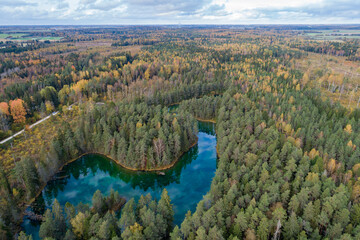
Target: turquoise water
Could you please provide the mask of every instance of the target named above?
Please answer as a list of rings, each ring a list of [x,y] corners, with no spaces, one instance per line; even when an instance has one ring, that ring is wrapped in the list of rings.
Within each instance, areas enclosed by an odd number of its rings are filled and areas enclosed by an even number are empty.
[[[212,123],[199,122],[198,144],[185,153],[172,169],[163,171],[165,176],[158,175],[153,172],[135,172],[124,169],[105,157],[91,154],[84,156],[64,167],[62,171],[57,174],[57,180],[49,182],[41,194],[32,205],[29,209],[39,214],[43,214],[46,208],[50,207],[56,198],[63,207],[67,201],[76,206],[79,202],[90,203],[94,193],[98,188],[104,194],[108,194],[112,188],[127,199],[133,198],[138,199],[141,195],[150,193],[153,198],[159,199],[163,188],[167,189],[172,202],[175,214],[174,219],[175,224],[181,224],[188,210],[195,211],[197,204],[210,189],[211,181],[215,174],[216,166],[216,146],[215,125]],[[24,231],[28,234],[32,234],[34,239],[38,239],[39,223],[31,221],[25,217],[23,224]]]

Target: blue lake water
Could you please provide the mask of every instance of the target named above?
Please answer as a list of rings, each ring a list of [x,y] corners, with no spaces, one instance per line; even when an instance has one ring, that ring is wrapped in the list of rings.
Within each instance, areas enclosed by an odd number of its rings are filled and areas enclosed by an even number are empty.
[[[197,204],[210,189],[211,181],[215,174],[217,158],[216,151],[216,147],[215,124],[211,123],[199,122],[198,144],[185,153],[173,168],[163,171],[166,176],[161,176],[154,172],[135,172],[124,169],[111,160],[99,155],[90,154],[82,157],[75,161],[65,166],[62,171],[56,175],[57,180],[50,181],[40,195],[29,209],[39,214],[43,214],[46,208],[50,207],[56,198],[63,207],[68,202],[74,205],[81,203],[90,203],[94,193],[98,188],[104,194],[108,194],[112,188],[127,199],[133,198],[137,199],[142,195],[151,194],[153,198],[159,199],[162,191],[166,187],[172,202],[175,214],[174,219],[175,224],[181,224],[188,210],[194,212]],[[32,234],[34,239],[38,239],[39,223],[31,221],[25,217],[22,227],[27,234]]]

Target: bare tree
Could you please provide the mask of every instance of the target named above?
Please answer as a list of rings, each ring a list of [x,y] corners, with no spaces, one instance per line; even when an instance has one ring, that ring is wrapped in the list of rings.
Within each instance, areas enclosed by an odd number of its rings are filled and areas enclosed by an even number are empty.
[[[348,108],[350,106],[350,102],[351,103],[355,93],[354,94],[354,89],[350,94],[350,100],[349,98]]]
[[[163,140],[159,138],[153,140],[154,148],[158,161],[161,161],[163,154],[165,150],[165,145]]]
[[[276,240],[280,238],[281,226],[282,226],[281,223],[280,218],[277,223],[276,231],[275,231],[274,235],[273,240]]]

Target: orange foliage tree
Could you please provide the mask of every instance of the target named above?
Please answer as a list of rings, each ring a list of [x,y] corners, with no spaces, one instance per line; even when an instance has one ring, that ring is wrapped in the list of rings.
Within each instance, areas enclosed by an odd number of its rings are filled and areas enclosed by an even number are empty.
[[[0,113],[2,113],[6,115],[9,115],[9,107],[7,103],[5,102],[1,102],[0,105]]]
[[[23,100],[19,99],[15,99],[17,100],[10,101],[10,108],[11,114],[13,118],[15,123],[24,123],[26,119],[25,114],[26,116],[26,111],[23,104],[24,103]]]

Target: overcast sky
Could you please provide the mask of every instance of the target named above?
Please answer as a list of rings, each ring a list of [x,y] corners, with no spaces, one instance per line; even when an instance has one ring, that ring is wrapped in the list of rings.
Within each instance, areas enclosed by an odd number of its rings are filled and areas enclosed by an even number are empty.
[[[302,24],[327,24],[350,23],[360,23],[360,0],[0,0],[0,25],[30,25],[37,24],[46,25],[87,24],[208,24],[289,24],[293,23]]]

